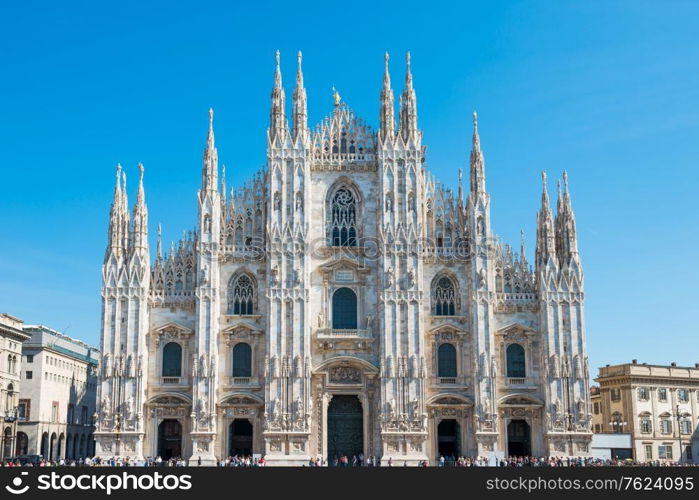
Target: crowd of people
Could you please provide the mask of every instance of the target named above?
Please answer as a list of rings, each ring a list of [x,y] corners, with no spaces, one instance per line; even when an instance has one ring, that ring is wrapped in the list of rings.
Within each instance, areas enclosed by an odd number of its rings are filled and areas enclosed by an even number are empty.
[[[447,457],[441,456],[435,462],[421,461],[416,464],[421,467],[482,467],[487,466],[510,467],[589,467],[612,466],[697,466],[693,464],[659,460],[642,462],[629,459],[605,459],[585,457],[528,457],[515,456],[496,459],[485,457]],[[154,467],[178,467],[202,465],[201,459],[188,461],[181,457],[175,457],[165,460],[158,456],[139,461],[131,460],[127,457],[114,457],[107,459],[97,458],[48,460],[39,457],[35,460],[16,459],[4,460],[1,466],[8,467],[104,466],[119,467],[137,466]],[[327,460],[321,457],[310,459],[306,466],[313,467],[382,467],[409,466],[406,460],[395,460],[391,457],[365,457],[361,454],[351,456],[343,455]],[[235,455],[218,461],[217,467],[263,467],[268,464],[263,456]]]

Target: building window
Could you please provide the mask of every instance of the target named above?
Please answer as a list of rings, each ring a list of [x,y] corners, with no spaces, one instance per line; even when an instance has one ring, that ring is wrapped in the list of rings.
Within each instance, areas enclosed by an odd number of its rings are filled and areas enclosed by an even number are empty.
[[[255,313],[255,291],[253,279],[248,274],[242,274],[231,280],[228,290],[228,310],[229,314],[240,315],[251,315]]]
[[[58,422],[59,415],[58,410],[59,412],[59,403],[55,401],[52,403],[51,420],[53,422]]]
[[[74,424],[75,422],[74,409],[74,405],[69,403],[67,411],[67,423],[70,424]]]
[[[637,390],[637,396],[639,401],[648,401],[649,399],[649,389],[646,387],[639,387]]]
[[[612,388],[610,392],[612,401],[620,401],[621,399],[621,392],[619,388]]]
[[[685,456],[687,461],[691,461],[693,460],[692,447],[693,446],[689,445],[685,447]]]
[[[457,377],[457,361],[456,348],[451,343],[442,343],[438,349],[438,377]]]
[[[331,219],[329,224],[330,246],[357,246],[357,240],[356,218],[357,214],[356,199],[350,190],[346,187],[341,187],[336,191],[331,200],[330,215]]]
[[[34,356],[32,355],[26,355],[26,362],[29,363],[33,363],[33,360]]]
[[[659,445],[658,448],[658,458],[661,459],[665,459],[672,460],[673,458],[672,445]]]
[[[335,291],[332,298],[332,329],[349,329],[353,330],[357,329],[357,297],[354,291],[345,287]]]
[[[80,423],[86,426],[89,422],[88,421],[88,407],[86,406],[82,406],[81,411],[81,419]]]
[[[645,453],[645,457],[646,461],[649,461],[653,459],[653,446],[650,444],[645,444],[644,447]]]
[[[182,351],[180,344],[173,342],[164,345],[162,357],[162,377],[181,377]]]
[[[687,389],[678,389],[677,392],[678,401],[682,403],[685,403],[689,401],[689,390]]]
[[[25,377],[28,381],[29,380],[33,379],[33,371],[26,371]]]
[[[246,343],[237,343],[233,349],[233,365],[232,373],[233,377],[251,377],[252,367],[252,351],[250,345]]]
[[[644,416],[640,418],[640,432],[646,434],[650,434],[652,431],[652,424],[651,420],[648,416]]]
[[[20,399],[18,405],[18,409],[17,416],[20,421],[27,421],[30,416],[30,400],[26,399]]]
[[[692,423],[690,417],[686,416],[684,416],[680,421],[680,429],[681,433],[685,434],[689,434],[692,433]]]
[[[513,343],[508,346],[506,351],[507,365],[507,377],[520,378],[526,377],[525,352],[523,347],[519,344]]]
[[[672,423],[669,418],[661,418],[660,423],[660,430],[662,434],[671,434],[672,432]]]
[[[433,314],[437,316],[453,316],[456,312],[456,293],[454,284],[452,280],[446,276],[442,276],[438,280],[434,282],[432,292],[432,304]]]
[[[600,413],[600,406],[599,402],[595,402],[593,405],[593,412],[596,416],[597,415]]]
[[[665,388],[659,388],[658,391],[658,401],[661,402],[667,402],[667,389]]]

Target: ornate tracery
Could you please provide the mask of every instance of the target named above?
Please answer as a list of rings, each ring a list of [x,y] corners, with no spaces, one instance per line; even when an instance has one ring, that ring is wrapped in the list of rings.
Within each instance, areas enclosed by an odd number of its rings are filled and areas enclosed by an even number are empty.
[[[343,186],[336,190],[331,199],[329,214],[329,244],[332,246],[357,246],[357,230],[356,226],[357,216],[357,202],[356,198],[349,188]]]
[[[442,276],[433,283],[432,290],[432,314],[439,316],[452,316],[456,314],[456,302],[457,304],[456,288],[453,281],[448,276]]]
[[[232,279],[229,284],[228,295],[228,310],[229,314],[242,315],[250,315],[255,313],[256,307],[256,300],[254,282],[252,278],[246,274],[241,274]]]

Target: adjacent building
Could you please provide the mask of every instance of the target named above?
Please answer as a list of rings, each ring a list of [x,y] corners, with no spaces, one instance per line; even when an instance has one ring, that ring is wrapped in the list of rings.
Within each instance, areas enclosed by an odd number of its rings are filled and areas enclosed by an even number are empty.
[[[0,317],[0,427],[1,431],[0,438],[0,461],[15,456],[15,452],[18,445],[17,435],[18,401],[21,380],[20,375],[20,369],[22,353],[22,343],[30,337],[22,331],[23,321],[4,312]],[[21,447],[22,440],[18,443]]]
[[[24,332],[30,337],[22,346],[21,396],[18,402],[18,415],[19,419],[17,455],[40,455],[51,460],[84,458],[94,454],[94,419],[98,376],[99,350],[81,341],[73,339],[47,326],[24,326]]]
[[[596,380],[600,387],[599,394],[592,397],[594,431],[602,433],[631,433],[634,457],[638,461],[659,461],[691,463],[699,463],[699,363],[692,367],[680,367],[673,363],[669,365],[651,365],[634,360],[630,363],[602,367]]]
[[[588,455],[592,431],[585,329],[584,279],[567,176],[559,184],[557,205],[551,210],[545,172],[537,220],[536,251],[531,267],[522,237],[518,252],[501,242],[491,225],[491,197],[486,187],[485,161],[475,112],[471,143],[453,163],[459,177],[458,189],[447,189],[428,172],[409,55],[403,90],[396,106],[386,54],[376,131],[335,95],[326,118],[314,129],[308,127],[307,99],[299,53],[290,121],[278,56],[270,104],[265,167],[232,192],[227,189],[225,168],[220,171],[211,110],[199,191],[190,196],[198,224],[165,254],[159,236],[156,251],[151,255],[143,168],[140,164],[133,212],[128,205],[125,174],[118,165],[103,268],[101,346],[103,357],[96,438],[98,456],[182,456],[208,465],[227,455],[263,453],[270,464],[305,464],[310,457],[381,456],[410,464],[443,456],[476,456],[501,451],[509,455]],[[463,187],[459,165],[469,165],[469,184]]]

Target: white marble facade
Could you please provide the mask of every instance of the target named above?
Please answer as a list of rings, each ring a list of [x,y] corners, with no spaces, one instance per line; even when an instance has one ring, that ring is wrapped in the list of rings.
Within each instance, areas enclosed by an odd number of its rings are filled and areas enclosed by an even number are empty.
[[[409,60],[397,121],[386,54],[378,133],[362,120],[335,94],[334,108],[314,130],[309,130],[300,54],[289,124],[278,56],[272,95],[266,166],[241,187],[228,192],[224,168],[219,172],[211,111],[198,200],[198,225],[165,255],[159,236],[153,264],[150,253],[142,165],[136,204],[129,215],[125,176],[118,167],[103,273],[102,369],[96,436],[98,455],[152,456],[177,454],[207,464],[233,453],[262,453],[270,464],[302,464],[312,457],[357,452],[412,463],[446,454],[479,455],[498,450],[514,454],[587,455],[591,432],[583,296],[583,274],[577,249],[575,223],[566,181],[560,191],[556,215],[550,210],[545,175],[541,209],[537,216],[536,258],[531,268],[522,247],[516,254],[496,237],[490,225],[490,198],[485,185],[485,169],[475,112],[469,186],[453,194],[427,172]]]

